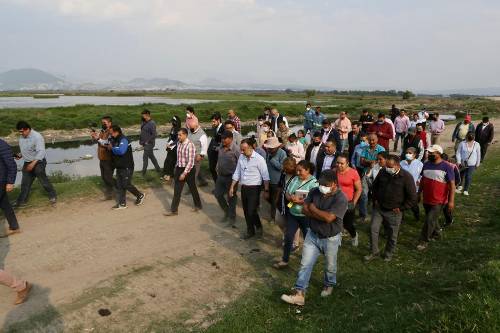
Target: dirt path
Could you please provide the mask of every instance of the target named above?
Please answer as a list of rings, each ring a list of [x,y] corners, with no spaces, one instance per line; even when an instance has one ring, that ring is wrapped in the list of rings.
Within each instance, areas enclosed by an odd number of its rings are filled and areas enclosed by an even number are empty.
[[[274,245],[276,228],[265,223],[266,236],[263,241],[243,242],[237,235],[245,229],[241,206],[238,207],[238,230],[224,228],[219,222],[222,216],[209,187],[202,189],[203,211],[196,213],[189,212],[192,202],[191,196],[183,196],[179,217],[167,218],[161,216],[172,199],[172,187],[166,185],[159,189],[148,189],[144,206],[136,207],[130,202],[128,210],[110,211],[111,201],[103,202],[95,198],[85,198],[72,202],[61,203],[58,208],[26,211],[18,215],[24,232],[8,239],[0,239],[0,267],[3,262],[7,269],[35,283],[35,288],[29,302],[16,308],[11,305],[13,294],[6,288],[0,288],[0,328],[28,318],[40,312],[47,322],[56,315],[60,319],[52,321],[51,328],[80,331],[97,327],[104,331],[108,329],[129,331],[132,322],[139,331],[155,320],[180,320],[187,324],[203,322],[207,314],[215,312],[248,290],[253,280],[264,274],[254,262],[258,259],[269,259],[280,252]],[[454,125],[449,123],[442,141],[444,146],[451,147],[451,135]],[[96,310],[102,307],[108,308],[114,313],[109,317],[100,317]],[[500,129],[500,119],[493,122]]]

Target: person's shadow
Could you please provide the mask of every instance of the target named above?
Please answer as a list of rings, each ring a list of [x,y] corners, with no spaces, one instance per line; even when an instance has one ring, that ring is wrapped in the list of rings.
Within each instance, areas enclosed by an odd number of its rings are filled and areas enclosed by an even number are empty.
[[[30,281],[33,287],[26,303],[16,306],[12,305],[15,298],[15,292],[11,293],[10,297],[6,297],[2,299],[2,306],[0,309],[8,307],[8,313],[4,316],[0,312],[0,320],[3,318],[3,324],[0,322],[1,327],[0,332],[4,333],[25,332],[64,332],[64,326],[62,316],[50,302],[50,288],[46,288]],[[8,237],[2,237],[0,240],[0,269],[5,269],[5,261],[10,249],[10,242]],[[6,223],[2,215],[0,217],[0,236],[4,236],[3,231]],[[2,289],[1,294],[9,295],[10,293]],[[0,288],[11,289],[7,286],[0,285]],[[26,278],[22,276],[18,278]]]

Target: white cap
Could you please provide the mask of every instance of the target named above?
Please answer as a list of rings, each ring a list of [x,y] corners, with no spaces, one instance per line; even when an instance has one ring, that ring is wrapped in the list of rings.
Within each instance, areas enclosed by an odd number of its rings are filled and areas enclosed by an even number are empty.
[[[436,144],[434,145],[430,145],[432,146],[428,147],[427,151],[430,152],[440,152],[438,153],[443,154],[443,149],[440,145],[436,145]]]

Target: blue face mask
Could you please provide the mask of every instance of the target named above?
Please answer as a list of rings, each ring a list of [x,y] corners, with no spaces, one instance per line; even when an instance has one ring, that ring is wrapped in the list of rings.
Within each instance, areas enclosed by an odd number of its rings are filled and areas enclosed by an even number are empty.
[[[360,144],[360,147],[364,147],[368,146],[368,143],[364,141],[363,140]]]

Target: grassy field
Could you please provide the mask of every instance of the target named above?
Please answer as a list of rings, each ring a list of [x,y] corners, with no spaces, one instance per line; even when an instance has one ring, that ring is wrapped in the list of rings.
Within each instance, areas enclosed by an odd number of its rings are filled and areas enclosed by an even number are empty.
[[[138,124],[140,120],[140,112],[145,108],[150,109],[158,123],[167,123],[174,114],[184,118],[184,105],[145,104],[136,106],[111,106],[79,105],[71,107],[0,109],[0,115],[2,119],[0,126],[0,136],[8,136],[15,128],[15,124],[20,120],[27,120],[36,130],[62,130],[83,129],[88,127],[90,123],[99,121],[100,117],[106,114],[111,115],[120,126],[125,127]],[[487,114],[491,115],[500,114],[500,102],[479,98],[452,99],[448,98],[425,98],[421,97],[406,101],[396,97],[358,96],[336,96],[324,94],[318,94],[310,99],[313,104],[322,106],[325,114],[337,114],[341,111],[349,111],[357,118],[362,108],[370,108],[374,114],[380,111],[388,111],[388,107],[393,103],[410,110],[418,110],[423,104],[428,110],[460,116],[467,111],[479,115]],[[286,103],[282,101],[304,101],[308,99],[302,94],[268,93],[200,93],[177,92],[157,94],[155,96],[164,96],[176,98],[212,99],[216,101],[194,105],[201,121],[208,121],[213,112],[218,111],[224,114],[231,108],[235,109],[242,120],[254,120],[263,110],[266,105],[276,106],[282,113],[288,116],[302,116],[304,109],[303,103]],[[122,93],[134,95],[138,93]],[[264,102],[263,100],[274,102]]]
[[[422,222],[409,217],[402,227],[396,257],[390,264],[380,260],[365,264],[361,257],[368,253],[368,226],[360,226],[361,239],[359,248],[352,248],[349,241],[343,243],[339,253],[338,284],[331,297],[327,299],[320,298],[323,260],[316,265],[304,308],[290,306],[280,301],[280,294],[289,292],[294,283],[299,265],[299,258],[294,258],[290,269],[278,272],[273,271],[268,262],[262,262],[261,283],[248,293],[215,317],[218,322],[207,330],[212,333],[227,332],[443,332],[500,332],[500,225],[498,221],[500,210],[497,200],[490,200],[500,195],[500,152],[498,148],[489,152],[488,160],[475,174],[470,197],[458,196],[455,214],[455,224],[446,230],[442,240],[432,243],[426,252],[420,253],[415,249]]]

